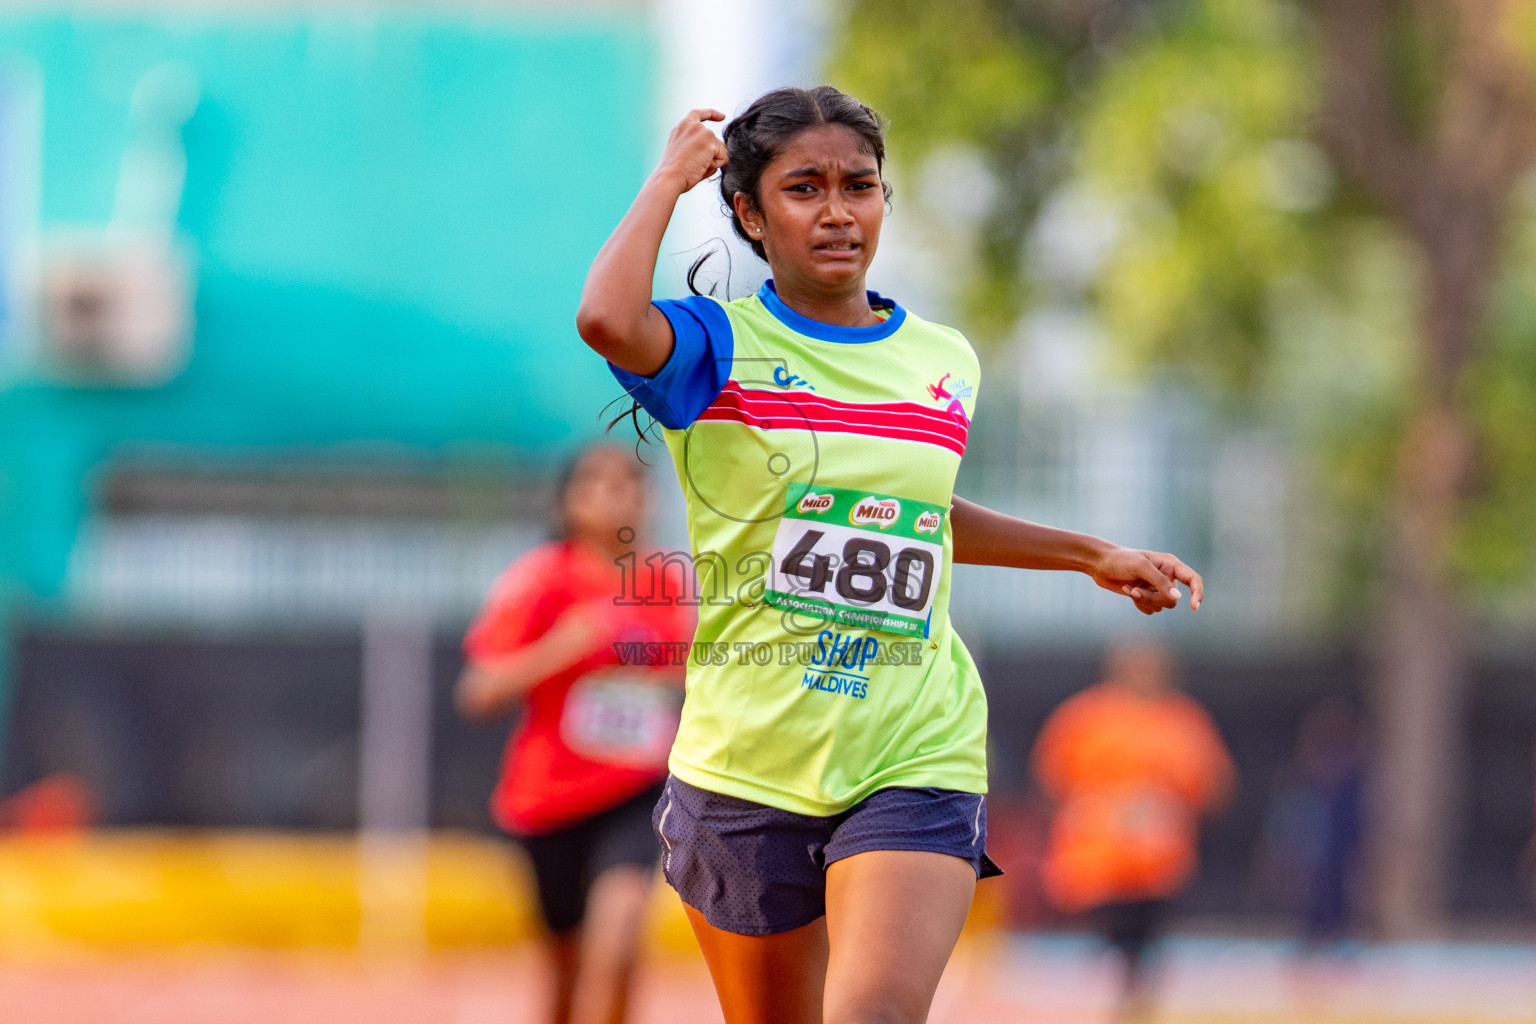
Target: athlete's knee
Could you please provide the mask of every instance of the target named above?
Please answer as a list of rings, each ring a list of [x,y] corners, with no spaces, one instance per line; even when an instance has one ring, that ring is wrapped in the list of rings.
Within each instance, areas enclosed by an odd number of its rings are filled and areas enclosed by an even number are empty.
[[[895,1008],[883,1006],[852,1008],[846,1011],[834,1014],[829,1012],[824,1017],[824,1024],[923,1024],[926,1015],[919,1013],[914,1014]]]
[[[625,864],[607,868],[593,880],[589,893],[589,900],[603,901],[621,904],[643,903],[648,897],[653,883],[653,871],[638,866]]]
[[[911,1001],[889,993],[870,993],[837,998],[830,992],[824,1009],[824,1024],[922,1024],[926,1020],[928,1007],[912,1005]]]
[[[586,919],[583,924],[582,953],[590,969],[599,974],[624,974],[632,970],[638,955],[650,893],[650,876],[638,869],[623,867],[608,870],[598,877],[589,893]]]
[[[587,895],[588,917],[604,918],[627,917],[642,912],[647,905],[651,890],[651,874],[636,867],[626,865],[607,869],[592,882]]]

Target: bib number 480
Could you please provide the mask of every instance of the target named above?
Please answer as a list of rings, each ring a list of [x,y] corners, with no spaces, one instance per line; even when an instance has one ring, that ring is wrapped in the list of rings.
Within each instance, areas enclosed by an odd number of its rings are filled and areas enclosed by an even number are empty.
[[[836,594],[848,603],[871,604],[887,598],[899,608],[921,610],[927,603],[934,576],[934,559],[929,551],[915,547],[903,547],[892,556],[891,548],[878,538],[852,537],[843,545],[839,569],[832,573],[832,554],[815,552],[815,546],[825,535],[825,531],[810,529],[805,532],[781,562],[779,569],[785,575],[799,578],[809,592],[824,593],[830,578]],[[893,569],[888,582],[886,574],[887,568]],[[914,593],[912,577],[918,575]]]

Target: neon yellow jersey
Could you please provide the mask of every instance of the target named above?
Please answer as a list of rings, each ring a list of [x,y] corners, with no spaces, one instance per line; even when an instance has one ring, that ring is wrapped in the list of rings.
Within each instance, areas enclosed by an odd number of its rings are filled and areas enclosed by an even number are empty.
[[[870,292],[871,306],[890,310],[885,322],[870,328],[842,328],[805,318],[782,304],[769,281],[755,296],[726,304],[704,297],[656,303],[673,324],[677,344],[666,366],[650,379],[613,369],[618,379],[661,424],[686,500],[700,619],[687,670],[686,700],[669,770],[691,785],[807,815],[835,815],[882,788],[904,786],[986,792],[986,700],[977,670],[948,616],[952,547],[950,505],[979,382],[979,363],[965,338]]]

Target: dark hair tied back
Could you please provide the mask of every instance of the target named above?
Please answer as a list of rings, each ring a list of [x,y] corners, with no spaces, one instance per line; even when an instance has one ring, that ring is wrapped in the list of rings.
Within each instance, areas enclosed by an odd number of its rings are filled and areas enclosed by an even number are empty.
[[[853,131],[876,159],[877,167],[883,168],[885,153],[885,125],[880,115],[865,104],[833,87],[823,85],[812,89],[782,88],[761,96],[726,126],[722,135],[730,159],[720,175],[720,192],[736,233],[761,258],[767,259],[761,242],[750,237],[734,209],[734,195],[739,191],[758,204],[761,174],[796,134],[821,125],[844,125]],[[887,200],[891,190],[885,185]]]
[[[720,194],[736,234],[747,243],[758,257],[767,260],[762,242],[749,236],[735,210],[734,195],[739,192],[749,197],[754,206],[760,202],[759,185],[764,170],[799,132],[824,125],[842,125],[852,130],[876,160],[877,169],[883,170],[885,155],[885,121],[874,109],[833,87],[824,85],[812,89],[782,88],[764,94],[726,125],[722,136],[730,159],[720,175]],[[642,429],[639,419],[640,404],[632,400],[630,405],[606,424],[609,430],[628,417],[633,422],[638,435],[637,448],[655,422]],[[703,294],[698,285],[698,274],[715,252],[709,250],[695,259],[686,274],[686,283],[693,294]],[[883,182],[884,197],[890,201],[891,185]],[[729,248],[720,248],[729,262]]]

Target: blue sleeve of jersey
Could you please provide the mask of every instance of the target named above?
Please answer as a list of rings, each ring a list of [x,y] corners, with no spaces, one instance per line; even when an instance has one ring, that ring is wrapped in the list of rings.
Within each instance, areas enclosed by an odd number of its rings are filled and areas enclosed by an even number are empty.
[[[732,327],[721,303],[706,296],[691,296],[680,300],[663,300],[652,303],[668,318],[675,336],[674,348],[665,365],[652,377],[643,377],[609,364],[610,371],[628,393],[665,428],[685,429],[719,396],[729,378],[734,348]]]

